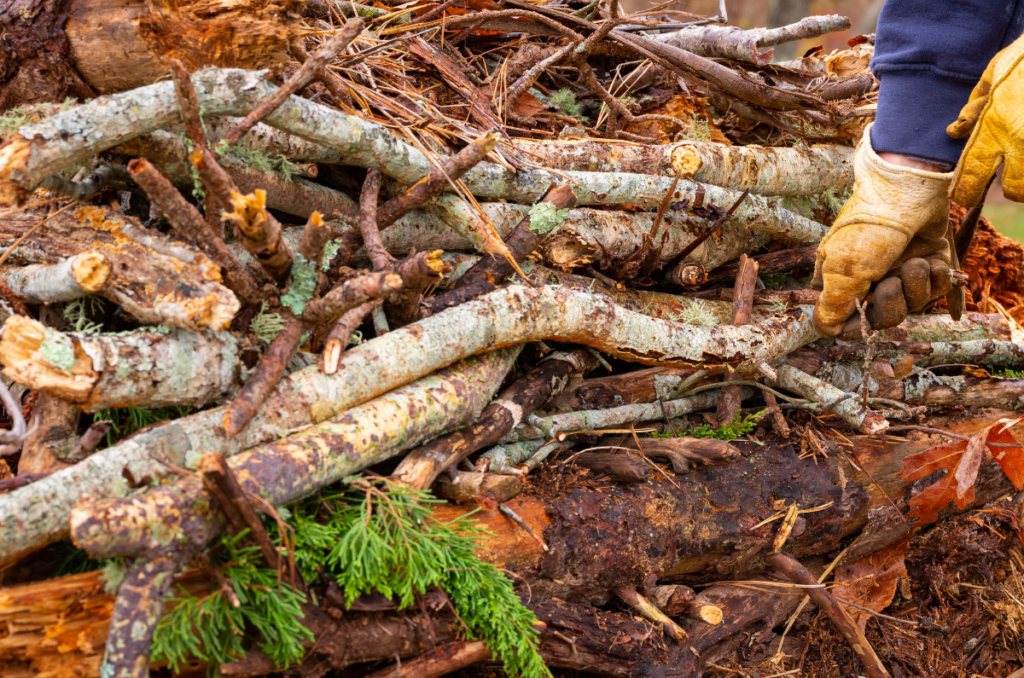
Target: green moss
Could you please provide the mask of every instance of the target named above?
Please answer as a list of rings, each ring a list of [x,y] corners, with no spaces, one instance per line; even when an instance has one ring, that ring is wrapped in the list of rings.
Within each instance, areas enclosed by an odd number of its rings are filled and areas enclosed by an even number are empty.
[[[662,438],[682,437],[711,438],[722,440],[733,440],[745,435],[754,429],[766,410],[743,417],[738,412],[731,423],[718,429],[707,424],[702,424],[684,431],[666,431],[662,433],[651,433],[649,437]]]
[[[563,88],[554,93],[550,99],[550,103],[560,111],[566,115],[574,117],[580,115],[580,109],[574,93],[569,88]]]

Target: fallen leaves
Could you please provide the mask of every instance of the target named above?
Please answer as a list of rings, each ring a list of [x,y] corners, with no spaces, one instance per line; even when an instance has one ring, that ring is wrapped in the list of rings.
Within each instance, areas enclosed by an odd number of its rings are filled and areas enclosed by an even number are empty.
[[[905,558],[909,544],[909,536],[878,552],[871,554],[851,563],[841,565],[836,571],[835,582],[832,592],[835,598],[842,602],[851,602],[877,612],[884,610],[893,600],[900,577],[907,577]],[[864,632],[867,621],[873,616],[868,612],[848,605],[845,609]]]
[[[1006,475],[1018,490],[1024,489],[1024,449],[1008,429],[1020,420],[1001,420],[994,425],[979,432],[967,440],[959,440],[939,445],[907,457],[898,477],[908,482],[920,480],[939,470],[946,470],[946,475],[911,498],[909,517],[917,520],[918,527],[937,521],[939,512],[952,501],[962,510],[975,500],[974,484],[987,447]]]

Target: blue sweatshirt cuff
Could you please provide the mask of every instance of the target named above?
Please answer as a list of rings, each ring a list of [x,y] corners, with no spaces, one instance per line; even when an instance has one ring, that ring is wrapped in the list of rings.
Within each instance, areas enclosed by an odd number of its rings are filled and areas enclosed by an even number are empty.
[[[956,164],[966,143],[966,139],[953,139],[946,134],[945,128],[956,119],[968,100],[975,83],[936,74],[928,70],[886,70],[876,74],[881,78],[875,122],[871,132],[872,147],[876,153],[891,152],[950,166]]]

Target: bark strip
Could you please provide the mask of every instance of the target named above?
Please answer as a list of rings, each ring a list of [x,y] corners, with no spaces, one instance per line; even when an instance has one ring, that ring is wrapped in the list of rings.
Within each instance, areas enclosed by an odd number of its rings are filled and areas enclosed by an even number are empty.
[[[739,269],[735,279],[732,322],[732,326],[741,326],[749,323],[753,305],[753,295],[758,274],[758,263],[744,254],[740,256]],[[722,427],[730,424],[741,406],[741,388],[737,386],[723,386],[722,394],[718,404],[717,419],[718,426]],[[740,376],[732,373],[725,376],[725,382],[739,380]]]

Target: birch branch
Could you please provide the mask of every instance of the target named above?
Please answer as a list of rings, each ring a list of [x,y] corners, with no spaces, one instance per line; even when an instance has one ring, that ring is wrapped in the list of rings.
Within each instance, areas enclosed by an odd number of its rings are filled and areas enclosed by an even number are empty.
[[[232,393],[241,385],[241,352],[244,344],[230,333],[196,333],[183,330],[164,332],[144,330],[120,335],[74,335],[53,330],[30,318],[15,315],[7,320],[0,343],[0,358],[4,375],[27,387],[74,403],[88,413],[114,407],[154,407],[170,405],[206,406]]]
[[[658,35],[656,39],[704,57],[744,60],[761,66],[770,63],[774,50],[758,51],[763,48],[769,48],[788,42],[817,37],[827,33],[848,30],[851,25],[848,18],[837,15],[812,16],[790,25],[772,29],[759,28],[744,30],[734,27],[713,25],[681,29],[677,32]]]
[[[159,83],[86,104],[20,130],[0,152],[0,204],[19,201],[45,177],[74,160],[81,160],[131,138],[150,133],[179,120],[172,83]],[[385,126],[292,96],[265,119],[268,124],[314,142],[334,147],[344,153],[349,163],[377,170],[402,181],[415,184],[434,169],[422,152],[394,136]],[[472,194],[533,204],[543,196],[552,181],[571,179],[580,205],[596,204],[611,205],[626,203],[651,207],[659,206],[672,184],[671,178],[637,174],[569,172],[560,177],[544,170],[512,171],[492,163],[480,163],[465,174],[464,181]],[[272,93],[272,86],[261,77],[262,73],[225,69],[204,69],[193,76],[198,98],[208,115],[237,115],[250,110]],[[759,196],[751,196],[734,216],[735,222],[802,242],[816,242],[824,235],[827,227],[774,205]],[[737,192],[680,180],[671,200],[726,207],[735,202]]]
[[[14,294],[25,298],[28,303],[41,304],[73,300],[98,292],[107,284],[113,269],[104,254],[93,251],[85,251],[51,265],[41,264],[0,269],[0,278]]]
[[[515,146],[546,168],[570,171],[642,173],[669,175],[739,191],[748,190],[757,195],[774,196],[816,195],[828,190],[843,192],[853,187],[852,161],[853,149],[847,146],[825,144],[806,147],[727,146],[715,143],[690,141],[661,145],[630,145],[584,140],[556,140],[540,142],[517,140]]]
[[[472,358],[388,393],[342,415],[271,444],[254,449],[227,462],[247,494],[261,497],[274,506],[290,503],[362,469],[396,455],[404,449],[476,419],[519,353],[519,347],[510,347]],[[93,554],[134,554],[174,545],[187,535],[188,543],[202,547],[223,530],[227,522],[221,511],[216,511],[200,478],[189,476],[132,498],[114,499],[82,498],[69,517],[76,543]],[[169,522],[153,532],[145,517],[160,514]],[[168,513],[173,505],[181,510],[175,514]]]

